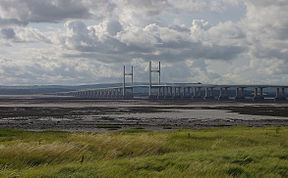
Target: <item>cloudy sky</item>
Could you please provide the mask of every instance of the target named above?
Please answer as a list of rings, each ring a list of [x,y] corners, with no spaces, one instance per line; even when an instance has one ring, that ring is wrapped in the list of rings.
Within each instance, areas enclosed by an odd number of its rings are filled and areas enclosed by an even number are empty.
[[[122,68],[124,64],[128,66],[135,65],[135,81],[147,81],[148,75],[147,70],[149,60],[162,62],[162,81],[169,82],[196,82],[220,84],[288,84],[288,0],[283,0],[0,0],[0,85],[60,84],[65,85],[70,84],[74,85],[100,83],[121,82]]]

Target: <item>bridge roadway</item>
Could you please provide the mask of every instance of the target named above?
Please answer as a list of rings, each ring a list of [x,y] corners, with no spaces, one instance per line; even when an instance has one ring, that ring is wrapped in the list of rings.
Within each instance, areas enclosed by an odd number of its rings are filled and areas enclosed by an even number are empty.
[[[202,84],[186,84],[178,85],[174,85],[136,85],[132,86],[103,88],[89,89],[76,91],[56,93],[59,95],[72,96],[81,98],[102,99],[131,99],[135,98],[134,93],[137,88],[141,88],[146,91],[141,94],[146,96],[147,99],[209,99],[226,100],[232,98],[236,100],[243,100],[248,98],[252,98],[254,100],[263,100],[265,95],[265,89],[270,88],[269,92],[274,91],[273,97],[275,101],[278,100],[286,100],[287,98],[285,91],[287,90],[288,86],[280,85],[224,85]],[[250,94],[250,96],[245,93],[246,88],[254,89],[253,95]],[[150,86],[152,91],[150,97],[147,92]]]

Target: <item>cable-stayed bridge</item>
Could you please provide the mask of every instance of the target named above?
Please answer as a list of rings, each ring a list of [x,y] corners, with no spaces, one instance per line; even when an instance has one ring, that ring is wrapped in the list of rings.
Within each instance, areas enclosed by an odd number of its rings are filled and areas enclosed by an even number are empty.
[[[118,87],[113,87],[90,89],[76,91],[57,93],[59,95],[72,96],[81,98],[102,99],[132,99],[136,98],[157,99],[186,99],[197,100],[201,99],[208,100],[227,100],[231,99],[236,100],[245,100],[249,99],[256,100],[263,100],[268,98],[276,101],[281,100],[286,100],[287,98],[286,92],[288,85],[235,85],[226,85],[204,84],[161,84],[160,78],[161,70],[159,61],[156,71],[152,69],[152,64],[153,63],[149,62],[149,83],[146,85],[134,85],[134,76],[133,65],[131,68],[131,72],[127,73],[124,65],[123,70],[123,85]],[[158,73],[158,84],[152,84],[152,73]],[[126,76],[131,77],[131,84],[129,85],[126,84]]]

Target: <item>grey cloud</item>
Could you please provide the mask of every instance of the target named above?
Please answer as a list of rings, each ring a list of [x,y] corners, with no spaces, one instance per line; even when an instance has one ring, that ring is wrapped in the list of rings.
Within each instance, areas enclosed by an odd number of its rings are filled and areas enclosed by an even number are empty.
[[[11,28],[3,28],[5,29],[1,29],[1,36],[5,39],[14,39],[15,37],[15,33],[13,29]]]
[[[25,25],[32,22],[49,22],[56,23],[70,19],[96,19],[103,18],[113,10],[113,5],[110,1],[100,0],[95,0],[91,1],[87,0],[0,0],[0,25],[7,25],[12,24],[21,25]]]
[[[27,22],[24,22],[14,18],[1,19],[0,17],[0,26],[8,26],[15,25],[24,26],[28,24]]]
[[[18,63],[20,62],[11,59],[7,59],[0,57],[0,63],[2,64],[0,67],[1,74],[0,78],[2,82],[1,84],[38,84],[72,84],[79,83],[77,84],[90,83],[101,82],[105,81],[108,82],[117,81],[121,72],[118,68],[111,65],[109,67],[104,64],[95,61],[75,60],[59,60],[44,58],[39,58],[27,60],[24,62]]]
[[[181,11],[196,12],[206,10],[211,10],[209,6],[215,5],[216,0],[177,0],[179,1],[171,0],[97,0],[0,0],[0,25],[9,25],[13,24],[18,25],[26,25],[32,22],[49,22],[56,23],[68,20],[83,19],[92,19],[96,20],[114,17],[119,17],[124,12],[124,17],[128,15],[128,16],[140,18],[142,16],[154,16],[166,12],[170,13],[176,11],[183,12]],[[216,8],[221,8],[223,5],[232,2],[225,0],[220,0],[220,3],[216,3],[220,7],[213,7]]]
[[[172,62],[181,61],[188,59],[204,59],[227,60],[232,60],[247,49],[244,47],[226,42],[226,44],[218,44],[212,41],[205,41],[213,44],[207,45],[200,40],[194,41],[191,35],[193,35],[189,28],[173,26],[172,28],[166,27],[161,27],[155,24],[151,24],[143,28],[127,27],[123,29],[120,23],[115,21],[110,22],[105,22],[96,26],[87,27],[84,23],[78,21],[69,22],[65,25],[67,29],[67,34],[60,37],[59,41],[62,47],[72,50],[78,51],[78,54],[65,54],[66,57],[74,57],[95,58],[101,61],[112,62],[119,62],[135,58],[142,58],[146,60],[155,59]],[[208,33],[208,31],[203,30],[202,33]],[[112,26],[106,25],[112,23]]]
[[[275,58],[280,59],[285,59],[288,63],[288,50],[287,46],[288,42],[288,21],[287,23],[288,15],[287,13],[288,9],[288,1],[279,0],[273,1],[275,0],[256,0],[254,1],[250,0],[246,0],[247,12],[246,18],[243,20],[244,24],[243,29],[246,28],[247,40],[251,45],[250,49],[250,53],[252,58],[262,58],[263,60]]]
[[[118,6],[122,7],[127,7],[134,10],[135,11],[139,11],[147,15],[156,15],[162,12],[168,8],[169,6],[168,1],[166,0],[128,0],[120,0],[115,2],[119,5]]]
[[[106,25],[107,32],[113,36],[117,34],[117,32],[123,31],[121,30],[123,29],[121,24],[117,21],[115,20],[111,20],[113,21],[108,21]]]

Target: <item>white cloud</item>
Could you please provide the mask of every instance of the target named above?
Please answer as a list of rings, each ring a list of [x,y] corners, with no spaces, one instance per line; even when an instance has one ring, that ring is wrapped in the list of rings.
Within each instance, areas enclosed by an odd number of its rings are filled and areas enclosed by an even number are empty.
[[[61,82],[65,83],[103,81],[118,81],[122,63],[132,63],[138,66],[139,80],[145,80],[146,60],[160,60],[167,65],[163,67],[166,73],[163,77],[175,81],[179,80],[188,81],[231,83],[235,82],[250,83],[257,81],[280,83],[287,74],[288,58],[288,13],[288,1],[280,0],[181,0],[177,1],[169,0],[80,0],[1,0],[0,4],[0,40],[1,64],[0,71],[7,83],[39,83],[46,81],[53,83]],[[220,19],[229,16],[229,9],[244,6],[246,15],[238,21]],[[43,27],[51,23],[56,23],[65,26],[44,31]],[[210,22],[209,16],[219,16],[219,21]],[[183,19],[188,23],[182,24]],[[18,71],[13,75],[12,70]]]

